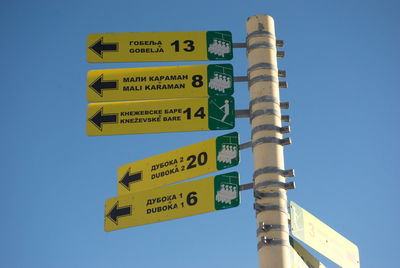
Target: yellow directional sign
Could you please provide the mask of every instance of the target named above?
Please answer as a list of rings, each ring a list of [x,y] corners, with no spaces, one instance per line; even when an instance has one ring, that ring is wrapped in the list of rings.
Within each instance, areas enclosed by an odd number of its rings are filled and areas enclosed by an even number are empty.
[[[233,56],[232,49],[232,34],[228,31],[197,31],[192,32],[152,32],[130,33],[111,33],[89,34],[87,41],[87,58],[88,62],[134,62],[167,61],[226,60],[231,60]]]
[[[118,195],[121,195],[146,190],[178,182],[209,173],[235,166],[239,163],[239,139],[237,131],[195,144],[158,155],[119,167],[118,172]]]
[[[180,98],[215,96],[225,96],[233,94],[233,66],[230,64],[211,64],[209,65],[178,66],[119,69],[93,70],[88,72],[87,87],[87,100],[90,102],[113,101]]]
[[[109,231],[158,222],[190,216],[234,207],[240,205],[239,188],[239,177],[237,171],[225,174],[216,176],[149,190],[130,194],[123,195],[106,200],[105,207],[105,231]]]
[[[294,239],[290,236],[290,243],[292,247],[291,250],[291,254],[294,266],[290,267],[293,268],[298,268],[302,267],[307,268],[311,267],[316,268],[325,268],[327,267],[318,260]],[[297,263],[295,266],[294,264],[296,263]]]
[[[291,226],[291,230],[293,235],[328,258],[342,267],[351,268],[359,268],[360,266],[358,247],[324,223],[308,212],[293,202],[290,202]]]
[[[214,130],[233,129],[235,121],[234,102],[233,97],[211,97],[209,98],[195,98],[141,101],[98,103],[92,103],[88,105],[87,124],[87,136],[107,135],[132,134],[191,131]]]

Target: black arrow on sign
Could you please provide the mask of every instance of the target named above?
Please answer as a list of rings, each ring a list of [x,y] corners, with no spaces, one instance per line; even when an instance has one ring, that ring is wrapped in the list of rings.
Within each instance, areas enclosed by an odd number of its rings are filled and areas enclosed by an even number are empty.
[[[93,89],[96,93],[102,97],[103,97],[103,90],[113,90],[117,89],[117,82],[119,81],[113,80],[103,80],[103,75],[102,75],[94,81],[89,87]]]
[[[139,172],[131,174],[129,169],[127,172],[119,182],[120,183],[126,188],[130,191],[130,184],[142,180],[142,172]]]
[[[102,127],[104,123],[117,123],[117,120],[118,114],[103,114],[103,108],[101,108],[93,117],[89,118],[90,123],[91,122],[98,128],[102,131]]]
[[[131,215],[132,210],[132,206],[129,205],[124,207],[118,207],[119,202],[117,201],[113,208],[111,210],[106,216],[108,218],[112,221],[117,225],[118,225],[118,218],[120,217],[127,216]]]
[[[118,51],[118,43],[103,43],[103,37],[101,38],[89,47],[92,51],[96,53],[99,57],[103,58],[103,52],[114,52]]]

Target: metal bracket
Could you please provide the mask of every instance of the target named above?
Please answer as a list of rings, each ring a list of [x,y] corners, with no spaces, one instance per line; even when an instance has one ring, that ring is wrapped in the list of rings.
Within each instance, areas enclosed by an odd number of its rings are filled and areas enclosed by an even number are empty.
[[[246,109],[242,110],[235,110],[235,118],[246,118],[250,117],[250,110]]]
[[[278,205],[264,204],[260,204],[256,202],[255,204],[254,202],[254,209],[255,209],[257,214],[263,211],[272,211],[270,210],[276,211],[280,211],[286,213],[288,213],[287,207],[282,207]]]
[[[278,77],[286,78],[286,71],[284,70],[278,70]]]
[[[251,100],[249,104],[249,107],[252,111],[252,107],[256,104],[260,103],[269,102],[275,103],[280,105],[279,100],[271,96],[261,96],[263,97],[258,97]]]
[[[255,70],[260,69],[271,69],[276,70],[278,69],[277,66],[270,63],[258,63],[253,65],[248,68],[248,73],[249,73]],[[279,76],[279,72],[278,70],[278,74]]]
[[[239,145],[239,148],[240,150],[252,147],[252,143],[250,140],[249,142],[243,143]]]
[[[255,83],[259,81],[270,81],[277,82],[277,81],[274,76],[263,76],[263,78],[259,78],[262,76],[258,76],[257,79],[260,79],[254,81],[250,80],[250,85],[251,87],[252,83]],[[238,76],[234,77],[234,82],[248,82],[249,80],[248,76]],[[288,88],[288,83],[285,81],[278,81],[279,83],[279,88]],[[286,77],[286,72],[284,71],[279,71],[278,73],[278,77]]]
[[[264,81],[273,82],[279,82],[279,79],[275,76],[261,75],[250,79],[249,82],[249,87],[250,87],[254,84],[258,82]]]
[[[265,124],[257,126],[252,129],[251,136],[253,137],[255,133],[262,131],[277,131],[281,133],[281,134],[290,133],[290,127],[288,126],[281,127],[269,124]]]
[[[248,76],[238,76],[234,77],[234,82],[247,82],[248,80]]]
[[[281,102],[280,104],[280,108],[283,109],[289,109],[290,105],[289,102]]]
[[[293,177],[295,176],[294,171],[293,169],[285,170],[280,169],[276,167],[266,167],[258,169],[253,173],[253,179],[260,175],[270,173],[277,173],[283,176],[284,177]]]
[[[257,236],[262,233],[265,233],[271,230],[275,230],[282,231],[289,233],[289,232],[286,226],[282,225],[274,224],[265,224],[264,222],[260,222],[259,226],[257,230]]]
[[[282,40],[276,40],[276,46],[279,47],[283,47],[284,45],[284,41]]]
[[[246,190],[253,189],[254,185],[254,183],[247,183],[249,184],[244,184],[239,186],[239,190],[242,191]]]
[[[261,47],[265,48],[274,49],[276,50],[276,46],[274,44],[267,42],[258,42],[256,43],[251,44],[253,45],[248,45],[247,48],[247,54],[251,52],[253,50]]]
[[[295,182],[291,181],[293,182],[286,182],[285,185],[285,189],[288,190],[292,190],[296,188],[296,186]]]
[[[263,181],[265,182],[256,183],[254,187],[258,192],[260,188],[269,187],[269,186],[281,188],[287,190],[295,189],[295,182],[285,182],[287,183],[282,182],[268,181]]]
[[[286,122],[290,122],[290,116],[288,115],[282,115],[281,117],[281,121]]]
[[[233,48],[245,48],[247,47],[247,43],[245,42],[240,42],[238,43],[233,43]],[[284,41],[282,40],[276,40],[276,47],[283,47],[284,45]],[[268,35],[270,35],[274,37],[272,34],[273,33],[265,32],[263,33],[268,33]],[[261,33],[259,32],[254,32],[254,35],[256,35],[256,33]],[[260,35],[262,34],[257,34]],[[248,36],[247,38],[249,38]]]
[[[263,36],[267,35],[273,38],[275,38],[275,35],[270,32],[261,30],[257,31],[255,31],[251,33],[248,34],[246,40],[247,44],[250,38],[256,37]]]
[[[263,115],[271,115],[280,116],[281,121],[284,122],[290,122],[290,116],[288,115],[281,115],[279,111],[272,109],[267,109],[263,110],[257,110],[253,112],[250,112],[250,124],[254,119],[255,117]]]
[[[246,48],[247,47],[247,43],[243,42],[244,43],[234,43],[232,44],[233,48]]]
[[[282,120],[282,116],[280,115],[280,111],[279,111],[272,109],[265,109],[263,110],[257,110],[253,112],[251,112],[250,117],[250,122],[252,122],[253,121],[255,117],[263,115],[271,115],[280,116]]]
[[[284,81],[279,81],[279,88],[288,88],[288,82]]]
[[[249,104],[250,109],[252,110],[252,108],[255,104],[267,102],[271,102],[274,103],[279,104],[280,108],[283,109],[289,109],[289,102],[280,102],[275,98],[271,96],[261,96],[263,97],[258,97],[251,100]]]
[[[281,58],[285,57],[285,52],[283,51],[277,51],[277,57],[279,58]]]
[[[257,247],[259,251],[262,247],[267,246],[282,245],[289,246],[289,243],[286,241],[281,240],[273,238],[268,238],[265,236],[263,236],[259,242],[258,241]]]
[[[253,193],[255,198],[257,199],[268,198],[284,198],[283,194],[282,194],[279,192],[262,192],[256,189],[255,189]]]
[[[253,142],[253,148],[258,145],[266,143],[276,143],[283,146],[292,144],[291,143],[291,139],[289,138],[285,138],[281,139],[274,137],[262,137]]]

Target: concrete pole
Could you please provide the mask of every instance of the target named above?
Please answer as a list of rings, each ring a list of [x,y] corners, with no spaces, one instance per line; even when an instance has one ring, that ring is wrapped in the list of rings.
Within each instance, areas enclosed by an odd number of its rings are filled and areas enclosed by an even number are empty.
[[[255,206],[256,210],[259,265],[260,268],[290,268],[290,262],[287,203],[285,177],[289,172],[284,170],[284,162],[283,145],[291,143],[289,139],[283,139],[282,123],[279,93],[279,88],[276,43],[274,21],[272,17],[265,15],[256,15],[247,19],[247,37],[248,71],[250,98],[250,116],[252,127],[252,134],[254,165],[254,176]]]

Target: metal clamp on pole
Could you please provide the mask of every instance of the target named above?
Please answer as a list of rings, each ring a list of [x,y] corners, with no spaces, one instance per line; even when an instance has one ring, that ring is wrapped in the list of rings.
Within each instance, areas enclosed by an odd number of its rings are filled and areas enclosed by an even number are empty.
[[[247,183],[249,184],[244,184],[239,186],[239,190],[242,191],[246,190],[253,189],[254,185],[254,183]]]
[[[278,70],[278,77],[286,78],[286,71],[284,70]]]
[[[261,131],[277,131],[283,134],[288,133],[290,133],[290,127],[288,126],[280,127],[275,125],[267,124],[262,124],[264,125],[260,125],[253,128],[251,133],[252,139],[254,135],[254,134]]]
[[[253,65],[248,68],[248,73],[249,73],[255,70],[262,69],[269,69],[276,70],[278,69],[277,66],[270,63],[258,63]],[[279,75],[279,70],[278,72],[278,77]]]
[[[264,222],[260,222],[257,231],[257,237],[260,234],[269,232],[271,230],[278,230],[283,231],[289,233],[287,226],[276,224],[265,224]]]
[[[286,190],[292,190],[296,188],[296,186],[295,182],[291,181],[293,182],[286,182],[285,184]]]
[[[252,147],[252,142],[251,141],[249,142],[243,143],[239,145],[239,149],[241,150]]]
[[[245,110],[235,110],[235,118],[246,118],[250,117],[250,110],[243,109]]]
[[[235,77],[234,78],[234,82],[246,82],[248,81],[248,77],[246,76],[237,76]]]
[[[284,45],[284,41],[282,40],[276,40],[276,46],[279,47],[283,47]]]
[[[286,241],[281,240],[273,238],[267,238],[266,236],[262,236],[264,237],[261,237],[261,241],[259,241],[257,246],[258,250],[265,246],[269,246],[280,245],[289,246],[289,243]]]
[[[279,88],[288,88],[288,82],[284,81],[279,81]]]
[[[257,110],[253,112],[251,112],[250,117],[250,121],[251,123],[254,119],[255,118],[262,115],[269,115],[280,116],[281,118],[282,122],[283,120],[283,119],[281,115],[280,115],[280,111],[279,111],[272,109],[265,109],[263,110]]]
[[[261,37],[268,36],[274,38],[275,38],[275,35],[272,33],[268,31],[266,31],[262,28],[257,31],[253,31],[253,32],[247,34],[246,42],[248,43],[250,38],[257,37]]]
[[[249,106],[250,106],[249,109],[252,110],[254,109],[252,109],[254,105],[259,103],[270,102],[275,103],[281,105],[281,103],[275,98],[271,96],[261,96],[263,97],[258,97],[251,100]]]
[[[254,209],[255,209],[257,214],[263,211],[271,211],[269,210],[280,211],[286,213],[288,213],[287,207],[282,207],[278,205],[268,204],[261,204],[256,202],[255,204],[254,202]]]
[[[256,83],[259,82],[267,81],[270,82],[279,82],[279,80],[276,76],[266,75],[259,75],[254,77],[249,80],[249,87],[250,87]]]
[[[250,113],[250,122],[251,124],[254,119],[255,118],[262,115],[269,115],[280,116],[282,122],[290,122],[290,116],[288,115],[280,115],[280,111],[279,111],[272,109],[267,109],[263,110],[257,110],[253,112]]]
[[[280,128],[280,132],[283,134],[290,133],[291,131],[290,126],[284,126]]]
[[[289,109],[290,105],[289,106],[289,102],[281,102],[280,104],[280,108],[283,109]]]
[[[253,45],[247,46],[247,54],[248,54],[253,50],[259,48],[264,48],[275,49],[276,51],[276,47],[275,44],[274,44],[267,42],[260,42],[256,43],[251,44]]]
[[[262,192],[257,189],[255,189],[253,193],[254,193],[254,197],[257,199],[268,198],[284,198],[286,199],[285,195],[284,197],[280,192]]]
[[[247,47],[247,43],[245,42],[237,42],[239,43],[234,43],[232,44],[233,48],[245,48]],[[284,45],[284,41],[282,40],[276,40],[275,46],[278,47],[283,47]],[[269,34],[271,34],[270,32]]]
[[[247,43],[243,42],[244,43],[235,43],[231,44],[233,45],[233,48],[246,48],[247,47]]]
[[[293,169],[285,170],[279,169],[276,167],[265,167],[263,168],[257,169],[253,174],[253,178],[254,180],[257,176],[268,173],[277,173],[283,176],[284,177],[294,177],[295,175],[295,173]]]
[[[290,116],[288,115],[282,115],[281,117],[281,121],[284,122],[290,122]]]
[[[292,144],[291,143],[291,139],[289,138],[285,138],[281,139],[274,137],[262,137],[253,142],[253,148],[261,144],[268,143],[276,143],[283,146]]]
[[[261,189],[268,187],[275,187],[287,190],[295,189],[295,182],[285,182],[287,183],[281,182],[269,181],[266,181],[262,182],[255,184],[254,188],[258,191],[262,192]]]

